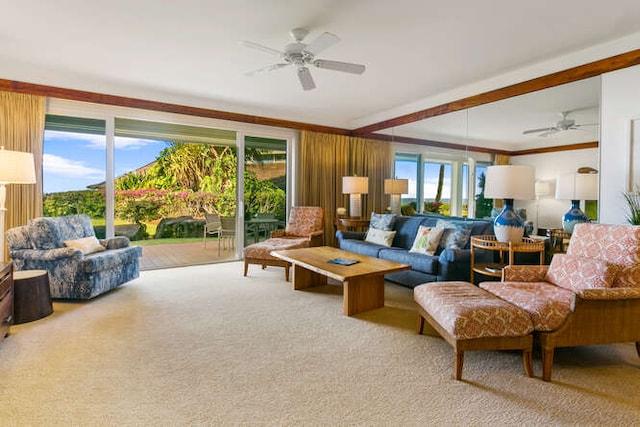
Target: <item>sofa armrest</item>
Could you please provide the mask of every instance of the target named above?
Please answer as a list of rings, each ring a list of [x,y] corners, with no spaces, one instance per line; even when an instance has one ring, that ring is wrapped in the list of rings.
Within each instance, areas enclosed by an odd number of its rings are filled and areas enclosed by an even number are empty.
[[[79,249],[68,247],[63,248],[59,248],[47,250],[37,249],[39,250],[29,249],[14,250],[10,252],[10,257],[13,259],[40,261],[52,261],[70,258],[80,259],[84,256],[83,252]]]
[[[612,300],[635,299],[640,299],[640,288],[600,288],[596,289],[585,289],[576,291],[576,294],[583,299],[588,300]]]
[[[349,239],[356,240],[364,240],[366,236],[367,232],[358,232],[342,230],[338,230],[336,233],[336,238],[339,240],[337,241]]]
[[[544,281],[549,265],[509,265],[502,269],[502,281],[517,282],[539,282]]]
[[[107,249],[117,249],[126,247],[130,246],[130,241],[128,237],[124,236],[115,236],[114,238],[103,239],[99,242]]]

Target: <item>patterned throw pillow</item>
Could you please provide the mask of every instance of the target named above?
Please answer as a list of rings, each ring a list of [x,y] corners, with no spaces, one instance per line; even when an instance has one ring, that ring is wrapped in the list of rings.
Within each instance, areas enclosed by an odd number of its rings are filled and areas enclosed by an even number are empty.
[[[428,227],[420,225],[414,241],[412,247],[409,252],[418,253],[429,255],[434,255],[439,243],[444,230],[442,227]]]
[[[442,227],[444,230],[439,243],[439,247],[442,249],[463,249],[468,244],[470,237],[473,224],[469,222],[457,222],[440,219],[436,222],[436,227]]]
[[[381,230],[388,230],[386,231],[392,230],[393,224],[395,220],[396,216],[393,214],[377,214],[372,212],[370,219],[370,227]]]
[[[602,260],[564,254],[556,254],[553,257],[545,278],[545,280],[560,287],[574,291],[598,288],[607,288],[611,287],[619,270],[618,266],[606,262]]]
[[[392,243],[394,237],[397,231],[390,231],[382,230],[374,228],[370,228],[367,233],[365,241],[369,242],[390,247]]]
[[[79,249],[86,255],[98,252],[105,251],[105,247],[101,245],[95,236],[91,236],[83,238],[71,240],[67,240],[63,242],[66,247],[69,247]]]

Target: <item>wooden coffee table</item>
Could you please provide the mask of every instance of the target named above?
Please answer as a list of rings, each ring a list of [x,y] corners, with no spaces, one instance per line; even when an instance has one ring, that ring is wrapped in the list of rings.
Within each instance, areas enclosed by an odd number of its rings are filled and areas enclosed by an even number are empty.
[[[327,284],[327,278],[334,279],[343,283],[343,300],[344,314],[349,316],[382,307],[384,306],[384,274],[411,269],[409,265],[370,257],[345,251],[333,247],[324,246],[318,247],[273,251],[271,255],[289,262],[294,266],[293,285],[294,291]],[[329,263],[334,259],[357,260],[357,263],[350,265],[342,265]]]

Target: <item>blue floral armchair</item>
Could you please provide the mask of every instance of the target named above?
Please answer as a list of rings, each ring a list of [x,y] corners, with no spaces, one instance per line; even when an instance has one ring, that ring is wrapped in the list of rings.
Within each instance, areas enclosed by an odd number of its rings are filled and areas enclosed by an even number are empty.
[[[53,298],[68,299],[89,299],[106,292],[139,276],[139,258],[142,254],[142,248],[138,246],[131,246],[128,238],[120,236],[98,241],[97,252],[70,247],[70,242],[96,237],[88,215],[81,214],[64,217],[41,217],[30,220],[28,225],[12,228],[7,231],[9,254],[14,264],[15,270],[47,270],[49,275],[51,294]]]

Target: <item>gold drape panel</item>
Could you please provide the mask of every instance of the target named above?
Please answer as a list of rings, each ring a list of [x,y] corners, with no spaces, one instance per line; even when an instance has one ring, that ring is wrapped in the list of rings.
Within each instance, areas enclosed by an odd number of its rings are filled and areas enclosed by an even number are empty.
[[[362,204],[363,215],[367,216],[372,212],[383,212],[388,204],[388,196],[383,194],[384,178],[391,178],[391,146],[388,142],[354,138],[346,136],[305,131],[301,133],[301,151],[296,200],[296,205],[322,206],[325,211],[325,244],[336,246],[334,221],[337,207],[348,207],[348,195],[342,194],[342,177],[353,175],[369,177],[369,191],[367,195],[363,195]]]
[[[10,92],[0,91],[0,143],[8,150],[34,153],[37,184],[7,184],[6,213],[6,228],[27,224],[29,219],[42,215],[42,143],[44,134],[46,98],[37,96]]]

